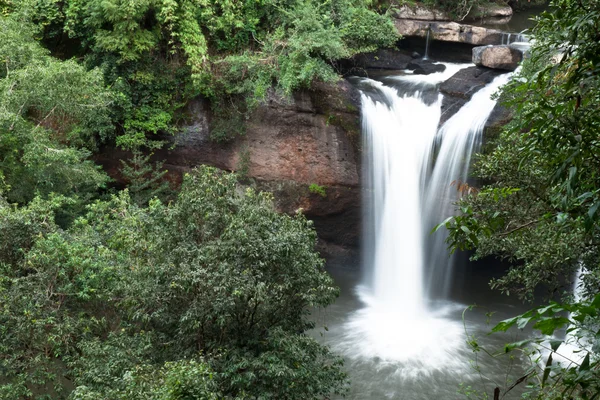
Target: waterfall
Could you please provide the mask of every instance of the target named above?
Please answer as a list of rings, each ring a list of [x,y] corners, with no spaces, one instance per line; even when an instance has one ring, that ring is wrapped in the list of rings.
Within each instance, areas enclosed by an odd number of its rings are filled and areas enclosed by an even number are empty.
[[[355,357],[376,357],[393,362],[411,362],[411,373],[446,367],[460,368],[463,364],[456,356],[457,349],[465,349],[462,324],[444,317],[458,305],[448,303],[431,305],[435,292],[446,292],[452,273],[443,269],[449,265],[444,237],[432,239],[430,229],[451,212],[458,193],[449,184],[455,180],[466,180],[469,161],[480,140],[480,134],[496,102],[490,96],[509,79],[509,74],[500,76],[479,92],[438,130],[443,97],[439,94],[438,85],[466,65],[451,65],[442,73],[421,76],[407,75],[390,78],[383,83],[367,79],[360,80],[358,86],[362,93],[362,101],[365,208],[364,227],[364,265],[367,272],[364,284],[358,290],[365,307],[352,315],[346,325],[347,335],[342,350]]]
[[[422,223],[427,234],[436,225],[454,213],[454,204],[460,197],[459,185],[467,183],[472,154],[479,150],[481,142],[481,134],[488,119],[496,104],[496,100],[491,97],[499,88],[507,83],[512,74],[504,74],[473,95],[472,99],[445,123],[438,132],[438,138],[441,142],[434,167],[430,175],[425,188]],[[426,263],[428,270],[426,282],[426,292],[430,298],[448,298],[451,288],[453,268],[453,259],[449,258],[445,243],[446,231],[443,229],[428,237],[426,251]]]
[[[428,26],[426,38],[426,44],[425,51],[424,55],[423,60],[428,60],[429,58],[429,54],[430,38],[431,28],[432,27]]]
[[[427,106],[417,91],[414,96],[398,96],[394,89],[382,85],[377,87],[386,97],[391,106],[373,100],[362,94],[364,147],[368,158],[368,174],[372,187],[372,221],[374,237],[371,266],[373,273],[371,285],[374,297],[385,306],[396,308],[400,303],[406,311],[407,316],[416,317],[424,312],[423,273],[423,236],[421,220],[421,166],[423,158],[427,156],[436,133],[441,110],[441,99]]]

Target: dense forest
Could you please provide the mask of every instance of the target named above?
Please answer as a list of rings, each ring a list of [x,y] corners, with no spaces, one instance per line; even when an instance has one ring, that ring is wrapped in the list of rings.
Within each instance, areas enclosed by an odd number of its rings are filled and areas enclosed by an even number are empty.
[[[341,76],[338,61],[381,48],[394,48],[399,41],[391,16],[400,2],[351,0],[0,0],[0,399],[319,399],[345,393],[348,384],[342,358],[305,333],[315,326],[309,312],[333,303],[339,293],[315,248],[317,237],[311,222],[300,213],[288,215],[275,212],[272,195],[239,185],[238,176],[202,165],[187,174],[177,189],[164,182],[161,165],[150,162],[152,152],[166,145],[157,134],[175,134],[186,102],[199,95],[209,100],[214,116],[211,128],[213,141],[226,141],[244,133],[244,121],[272,90],[287,96],[316,82],[336,82]],[[550,11],[541,16],[533,33],[535,42],[517,77],[504,89],[501,99],[515,112],[512,120],[476,165],[476,174],[486,186],[468,189],[459,205],[460,214],[440,224],[450,230],[450,249],[473,250],[475,258],[494,256],[509,260],[514,267],[491,284],[495,288],[530,302],[540,284],[549,289],[548,304],[499,324],[494,331],[530,325],[541,335],[507,345],[506,351],[540,352],[532,343],[557,349],[561,341],[546,342],[547,336],[571,325],[583,349],[582,361],[565,367],[544,357],[545,367],[527,371],[530,399],[597,399],[600,394],[600,181],[600,1],[554,0]],[[121,163],[127,186],[118,188],[92,157],[104,145],[118,146],[132,155]],[[583,268],[582,297],[575,299],[565,293],[565,276]],[[424,2],[457,14],[479,2]],[[472,339],[473,351],[482,351]]]

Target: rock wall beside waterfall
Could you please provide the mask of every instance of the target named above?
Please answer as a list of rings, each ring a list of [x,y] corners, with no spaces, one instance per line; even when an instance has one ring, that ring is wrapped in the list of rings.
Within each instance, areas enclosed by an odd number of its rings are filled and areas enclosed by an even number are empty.
[[[210,139],[211,112],[207,101],[199,98],[187,105],[188,120],[182,125],[180,134],[163,138],[169,142],[165,149],[155,152],[155,159],[164,160],[171,180],[180,181],[183,173],[198,165],[207,164],[226,170],[242,172],[260,188],[274,192],[279,210],[290,214],[301,208],[306,216],[313,221],[326,251],[336,250],[338,246],[353,248],[358,246],[360,226],[359,152],[358,147],[360,136],[359,94],[349,83],[342,81],[337,86],[318,84],[310,91],[302,91],[295,94],[292,99],[286,99],[273,93],[269,94],[266,103],[253,112],[247,123],[246,134],[228,143],[216,143]],[[105,165],[111,176],[119,178],[120,159],[128,157],[123,151],[112,148],[103,150],[98,161]],[[309,187],[312,183],[325,187],[325,196],[310,192]]]
[[[164,161],[172,181],[179,182],[183,174],[198,165],[207,164],[225,170],[243,173],[260,188],[275,193],[277,209],[290,214],[300,209],[313,221],[320,239],[321,252],[326,256],[335,255],[336,260],[345,259],[355,262],[361,228],[361,195],[360,180],[361,168],[360,97],[358,92],[348,81],[342,81],[337,85],[317,84],[313,89],[298,92],[289,100],[271,92],[265,103],[253,112],[247,123],[247,133],[228,143],[217,143],[210,139],[211,113],[208,102],[201,97],[189,103],[186,110],[187,120],[181,124],[181,132],[173,136],[162,137],[170,143],[154,155],[155,159]],[[444,95],[442,123],[463,106],[473,94],[490,82],[501,72],[479,67],[472,67],[460,71],[441,86],[441,91]],[[390,69],[405,68],[415,60],[404,52],[387,50],[374,53],[371,59],[384,63],[379,65]],[[129,157],[123,150],[105,147],[98,159],[112,176],[119,180],[120,160]],[[510,116],[506,110],[498,107],[488,122],[488,128],[502,126]],[[311,183],[325,187],[325,196],[309,191]]]

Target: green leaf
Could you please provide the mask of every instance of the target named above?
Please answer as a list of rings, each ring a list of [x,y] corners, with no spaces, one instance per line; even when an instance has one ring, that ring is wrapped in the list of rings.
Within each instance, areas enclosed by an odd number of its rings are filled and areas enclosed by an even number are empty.
[[[538,320],[533,327],[534,329],[538,329],[542,334],[547,335],[551,335],[558,329],[562,328],[570,322],[568,318],[562,317],[546,317]]]

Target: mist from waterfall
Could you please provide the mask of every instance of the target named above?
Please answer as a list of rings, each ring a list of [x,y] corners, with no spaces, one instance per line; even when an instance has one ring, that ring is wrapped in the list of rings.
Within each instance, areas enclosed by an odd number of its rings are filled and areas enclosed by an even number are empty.
[[[446,292],[452,275],[443,235],[434,238],[429,234],[432,227],[452,212],[458,193],[451,183],[455,181],[466,181],[471,155],[480,142],[481,132],[496,103],[490,96],[509,79],[509,74],[500,76],[478,93],[438,130],[443,97],[439,92],[438,85],[466,65],[449,64],[446,72],[422,76],[406,75],[392,78],[384,83],[364,78],[357,84],[362,93],[363,144],[364,227],[364,267],[366,271],[364,283],[357,291],[365,307],[352,314],[347,323],[345,340],[337,347],[351,357],[376,357],[387,362],[411,363],[410,374],[417,374],[441,368],[464,368],[465,362],[455,355],[465,351],[463,326],[458,321],[448,319],[444,316],[462,306],[449,302],[434,301]]]

